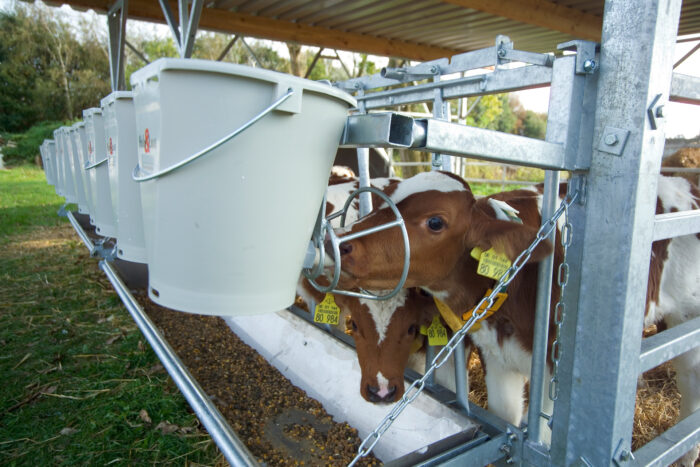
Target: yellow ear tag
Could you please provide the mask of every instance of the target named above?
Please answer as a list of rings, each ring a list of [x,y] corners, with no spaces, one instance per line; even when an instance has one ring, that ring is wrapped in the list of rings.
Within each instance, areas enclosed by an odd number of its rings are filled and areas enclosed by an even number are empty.
[[[337,325],[339,322],[340,309],[334,301],[334,296],[330,293],[326,293],[324,299],[315,307],[314,322],[324,324]]]
[[[505,254],[498,253],[492,248],[481,254],[477,270],[477,274],[497,280],[500,279],[510,267],[512,263]]]
[[[446,328],[442,324],[438,315],[435,315],[430,326],[427,329],[428,342],[430,346],[435,346],[439,345],[442,346],[446,345],[448,341]]]
[[[481,259],[481,254],[482,256],[483,250],[479,247],[474,247],[471,251],[470,253],[471,257],[478,261],[479,260]]]

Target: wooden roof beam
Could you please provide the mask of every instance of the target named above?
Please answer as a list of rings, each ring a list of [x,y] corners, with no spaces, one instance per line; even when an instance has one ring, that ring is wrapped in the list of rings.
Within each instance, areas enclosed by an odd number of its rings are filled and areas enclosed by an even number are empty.
[[[525,23],[569,34],[577,38],[587,40],[600,42],[603,19],[576,9],[556,4],[546,0],[442,0],[443,2],[467,8]]]
[[[395,57],[424,61],[451,56],[464,51],[426,45],[404,41],[379,38],[363,34],[345,32],[256,16],[219,9],[205,7],[202,10],[199,27],[203,29],[258,38],[289,42],[296,42],[301,44]],[[129,18],[161,23],[165,22],[163,13],[158,2],[151,0],[128,0]],[[63,3],[79,9],[93,9],[101,14],[107,11],[113,0],[64,0],[53,4]],[[170,0],[173,12],[178,12],[177,3]]]

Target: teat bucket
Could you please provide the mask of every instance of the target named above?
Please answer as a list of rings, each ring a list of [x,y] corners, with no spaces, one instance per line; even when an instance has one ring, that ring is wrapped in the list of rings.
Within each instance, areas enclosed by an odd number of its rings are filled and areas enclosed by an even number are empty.
[[[87,159],[85,163],[85,172],[87,176],[88,185],[94,204],[94,214],[93,219],[96,231],[100,236],[117,238],[117,228],[112,205],[108,166],[102,112],[100,108],[90,108],[83,111],[83,116],[85,123],[85,132],[87,144]]]
[[[141,263],[147,262],[142,213],[140,187],[132,178],[132,171],[137,162],[137,137],[132,93],[125,91],[115,91],[101,100],[102,116],[104,127],[104,142],[107,154],[112,207],[117,229],[117,257],[129,261]]]
[[[69,128],[67,137],[68,141],[70,160],[69,164],[71,169],[74,184],[78,207],[78,213],[83,214],[89,214],[88,204],[84,187],[82,172],[83,168],[80,164],[80,158],[79,154],[82,149],[82,144],[80,138],[80,133],[84,126],[84,122],[78,122]]]
[[[237,65],[189,59],[161,59],[134,73],[131,78],[135,104],[139,152],[139,165],[132,176],[140,182],[149,270],[149,296],[154,302],[176,310],[215,315],[243,315],[277,311],[294,303],[296,286],[349,108],[356,106],[351,96],[328,85],[274,72]]]
[[[61,150],[61,163],[62,192],[58,193],[65,198],[66,203],[73,204],[78,203],[77,193],[73,174],[72,153],[71,128],[64,126],[59,129],[57,144],[60,144]]]

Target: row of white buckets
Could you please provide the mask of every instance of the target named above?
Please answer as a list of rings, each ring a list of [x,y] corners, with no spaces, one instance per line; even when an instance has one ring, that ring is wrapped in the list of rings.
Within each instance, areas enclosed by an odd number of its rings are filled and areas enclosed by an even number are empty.
[[[276,311],[294,303],[295,288],[349,108],[355,105],[353,97],[328,85],[269,71],[237,65],[189,59],[160,59],[131,75],[132,92],[115,92],[103,99],[101,108],[84,111],[84,122],[58,129],[42,147],[47,179],[69,203],[78,203],[79,212],[88,213],[100,236],[115,237],[118,258],[148,264],[150,299],[172,309],[204,314],[237,315]]]

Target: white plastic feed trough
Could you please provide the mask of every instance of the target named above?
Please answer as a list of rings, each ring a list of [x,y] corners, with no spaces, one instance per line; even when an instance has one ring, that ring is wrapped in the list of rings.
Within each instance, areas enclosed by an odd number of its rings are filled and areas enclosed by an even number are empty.
[[[62,159],[62,183],[63,183],[61,195],[65,198],[66,203],[77,203],[77,198],[71,161],[72,159],[72,152],[70,148],[72,144],[70,140],[70,127],[64,127],[66,126],[60,128],[59,135],[59,139],[61,147]]]
[[[61,131],[63,131],[59,128],[53,131],[55,146],[55,162],[54,166],[55,180],[55,191],[57,195],[62,196],[64,192],[63,171],[63,151],[61,143]]]
[[[83,116],[85,123],[85,132],[87,143],[87,159],[84,166],[89,183],[88,188],[91,192],[94,203],[94,214],[93,218],[96,231],[100,236],[116,238],[117,234],[116,222],[113,213],[107,161],[102,113],[100,108],[90,108],[83,111]]]
[[[147,259],[144,235],[140,188],[131,176],[133,168],[137,163],[137,140],[132,93],[124,91],[115,91],[101,100],[105,147],[107,152],[109,177],[113,214],[116,221],[117,235],[117,256],[122,259],[145,264]]]
[[[237,65],[189,59],[161,59],[134,73],[131,78],[136,109],[140,167],[135,168],[134,178],[140,180],[149,270],[149,297],[156,302],[172,309],[206,314],[237,315],[276,311],[293,303],[296,285],[348,111],[356,102],[351,96],[330,86],[284,74]]]
[[[87,158],[87,145],[85,121],[74,124],[75,129],[73,136],[74,145],[75,149],[74,156],[76,160],[75,171],[79,179],[79,183],[82,187],[81,194],[85,199],[87,210],[91,220],[94,224],[94,215],[95,211],[94,202],[91,191],[88,184],[89,180],[89,176],[85,169],[85,165]]]

